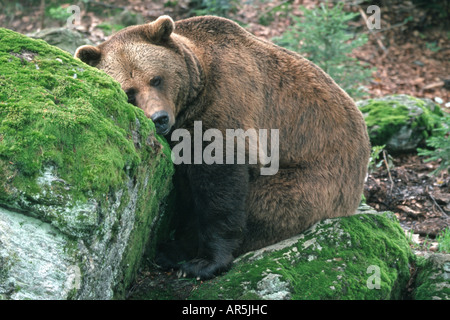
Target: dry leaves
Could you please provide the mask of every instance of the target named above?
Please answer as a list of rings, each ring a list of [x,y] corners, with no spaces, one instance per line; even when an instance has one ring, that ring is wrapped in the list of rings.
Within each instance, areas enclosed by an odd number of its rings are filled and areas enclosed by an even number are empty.
[[[369,177],[365,187],[364,194],[368,204],[381,211],[387,210],[395,213],[405,229],[412,230],[420,235],[434,237],[447,226],[450,226],[450,176],[443,171],[439,176],[431,176],[430,173],[440,165],[436,162],[424,163],[423,158],[413,154],[408,155],[399,155],[394,157],[394,167],[389,169],[394,182],[392,192],[390,191],[391,183],[388,177],[388,169],[384,166],[375,169]]]

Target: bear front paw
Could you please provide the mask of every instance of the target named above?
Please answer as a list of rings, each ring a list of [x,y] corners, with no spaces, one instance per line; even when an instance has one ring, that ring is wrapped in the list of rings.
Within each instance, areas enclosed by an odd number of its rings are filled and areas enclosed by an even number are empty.
[[[164,270],[168,270],[172,269],[177,271],[183,263],[190,260],[195,254],[190,253],[187,247],[178,241],[170,241],[160,245],[156,253],[155,262],[157,266]]]
[[[228,270],[231,265],[231,261],[229,262],[223,263],[206,260],[206,259],[197,258],[183,264],[182,265],[178,273],[179,277],[193,277],[199,280],[207,280],[212,278],[220,273]]]

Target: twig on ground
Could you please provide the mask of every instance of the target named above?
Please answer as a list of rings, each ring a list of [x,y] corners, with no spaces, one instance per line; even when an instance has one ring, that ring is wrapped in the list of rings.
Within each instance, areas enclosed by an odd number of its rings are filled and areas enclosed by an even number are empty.
[[[431,199],[435,205],[436,205],[440,212],[446,216],[448,216],[448,215],[441,207],[436,201],[434,197],[432,195],[428,190],[428,187],[426,188],[427,194]]]
[[[385,47],[380,39],[375,33],[372,29],[369,29],[369,33],[373,35],[374,36],[379,47],[383,50],[386,55],[387,53],[387,48]],[[366,24],[367,26],[368,20],[368,19],[366,14],[363,9],[359,6],[358,9]]]
[[[394,187],[394,182],[391,175],[389,166],[386,155],[386,151],[384,149],[383,152],[383,157],[385,165],[387,169],[388,175],[391,183],[390,186],[390,195],[392,195],[393,185]]]
[[[386,31],[400,27],[405,25],[409,22],[407,21],[403,21],[403,22],[395,24],[391,26],[381,29],[373,31],[372,29],[372,32],[374,34],[375,34]]]

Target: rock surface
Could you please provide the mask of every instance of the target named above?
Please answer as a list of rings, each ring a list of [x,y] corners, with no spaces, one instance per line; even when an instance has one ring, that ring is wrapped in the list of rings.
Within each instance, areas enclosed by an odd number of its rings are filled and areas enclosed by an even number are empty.
[[[177,278],[176,274],[150,270],[144,270],[145,277],[141,277],[128,298],[143,300],[165,300],[169,299],[186,300],[208,299],[239,300],[245,299],[260,300],[343,300],[418,299],[449,299],[450,289],[450,254],[413,252],[410,247],[410,239],[406,236],[395,216],[389,212],[379,213],[366,205],[361,205],[356,215],[348,217],[329,219],[318,223],[302,234],[265,248],[244,255],[236,259],[231,270],[211,280],[199,282],[192,279]]]
[[[417,273],[415,283],[415,288],[412,294],[413,298],[417,300],[450,300],[450,254],[436,253],[425,253],[419,260],[417,264]]]
[[[126,96],[118,84],[105,74],[73,58],[68,54],[39,40],[34,40],[0,27],[0,299],[101,299],[122,298],[135,276],[145,250],[154,250],[155,239],[164,221],[164,202],[171,189],[171,177],[173,173],[169,147],[164,140],[154,134],[154,124],[144,116],[142,111],[127,103]]]
[[[73,55],[78,47],[85,45],[93,45],[93,43],[86,37],[76,30],[62,27],[60,28],[49,28],[28,34],[28,36],[37,39],[41,39],[52,45],[57,47],[68,52]]]
[[[357,101],[357,105],[363,113],[368,129],[370,139],[373,146],[378,146],[385,145],[389,151],[400,152],[406,152],[415,150],[433,133],[433,129],[437,128],[441,122],[440,118],[443,114],[438,105],[428,99],[421,99],[406,95],[401,94],[399,95],[391,95],[380,98]]]
[[[314,299],[358,300],[399,299],[404,297],[410,275],[410,268],[414,262],[414,257],[404,233],[394,215],[390,213],[377,213],[369,207],[362,205],[358,214],[348,217],[324,220],[300,235],[263,249],[248,253],[238,258],[230,271],[212,280],[196,283],[187,299],[232,299],[309,300]],[[147,296],[141,293],[136,294],[140,299],[156,298],[158,293],[146,287]]]

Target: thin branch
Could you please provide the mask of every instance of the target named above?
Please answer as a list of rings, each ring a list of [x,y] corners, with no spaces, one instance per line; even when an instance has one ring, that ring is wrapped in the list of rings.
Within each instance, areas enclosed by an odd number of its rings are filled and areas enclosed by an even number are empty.
[[[377,33],[386,31],[403,26],[407,24],[409,22],[407,21],[403,21],[403,22],[395,24],[386,28],[381,29],[377,30],[372,30],[372,33],[375,34]]]
[[[373,35],[375,35],[374,36],[379,47],[386,53],[387,53],[387,51],[386,47],[385,47],[380,39],[375,33],[372,29],[369,29],[369,33]],[[363,9],[359,6],[358,9],[360,13],[363,18],[363,19],[367,26],[368,24],[368,19],[366,14]]]
[[[390,188],[390,195],[392,195],[393,185],[394,187],[394,182],[391,175],[389,166],[386,155],[386,151],[384,149],[383,152],[383,157],[385,165],[387,169],[389,178],[391,183]]]
[[[427,188],[427,193],[428,195],[437,207],[441,213],[442,213],[446,216],[448,216],[448,215],[441,207],[436,201],[435,199],[428,190],[428,186]]]

